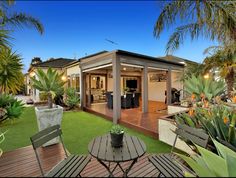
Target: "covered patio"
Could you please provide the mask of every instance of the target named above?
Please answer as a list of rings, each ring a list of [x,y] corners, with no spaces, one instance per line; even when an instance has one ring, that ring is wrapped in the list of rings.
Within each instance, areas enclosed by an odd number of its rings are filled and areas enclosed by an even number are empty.
[[[113,121],[113,123],[120,123],[129,127],[134,128],[155,137],[158,137],[158,129],[157,121],[160,117],[168,114],[167,107],[174,101],[171,101],[171,89],[182,90],[184,86],[177,80],[184,68],[184,64],[174,61],[158,58],[143,55],[120,50],[108,52],[106,51],[80,59],[81,73],[80,71],[81,105],[85,110],[105,117]],[[111,95],[110,100],[107,93]]]

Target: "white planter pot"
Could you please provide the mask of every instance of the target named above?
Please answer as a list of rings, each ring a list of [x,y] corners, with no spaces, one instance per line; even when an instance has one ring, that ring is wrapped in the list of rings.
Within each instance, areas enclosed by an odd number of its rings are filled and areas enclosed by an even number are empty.
[[[54,125],[60,125],[61,127],[61,123],[63,114],[63,107],[57,105],[52,108],[48,108],[47,106],[41,107],[35,107],[35,112],[36,114],[39,131],[43,130]],[[58,143],[59,142],[59,138],[56,138],[52,140],[43,145],[43,146],[47,146]]]

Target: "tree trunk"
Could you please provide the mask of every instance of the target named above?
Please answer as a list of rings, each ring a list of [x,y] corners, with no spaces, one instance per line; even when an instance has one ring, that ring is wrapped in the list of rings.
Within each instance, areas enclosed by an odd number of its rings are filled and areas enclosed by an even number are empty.
[[[234,85],[234,77],[235,73],[234,72],[234,68],[233,67],[229,67],[229,69],[228,73],[225,78],[227,86],[227,90],[228,94],[227,92],[229,99],[232,98],[232,93]]]
[[[48,107],[51,108],[52,108],[53,103],[52,100],[52,94],[50,93],[48,93]]]

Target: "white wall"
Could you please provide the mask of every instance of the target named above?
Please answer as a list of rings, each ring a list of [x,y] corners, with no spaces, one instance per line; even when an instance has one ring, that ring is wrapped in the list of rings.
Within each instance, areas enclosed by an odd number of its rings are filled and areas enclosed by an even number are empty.
[[[80,69],[79,65],[79,64],[72,67],[67,68],[66,71],[67,76],[69,76],[75,74],[80,74]]]
[[[148,75],[148,100],[156,101],[160,101],[165,102],[165,94],[166,86],[166,82],[150,82],[150,72]]]

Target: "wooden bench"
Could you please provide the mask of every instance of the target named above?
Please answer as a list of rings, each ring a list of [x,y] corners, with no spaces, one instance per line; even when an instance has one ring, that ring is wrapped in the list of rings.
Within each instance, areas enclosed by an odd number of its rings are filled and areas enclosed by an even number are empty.
[[[175,147],[176,142],[178,137],[184,140],[184,141],[191,142],[195,144],[203,147],[206,148],[210,136],[201,130],[190,127],[186,125],[177,125],[177,129],[174,132],[176,133],[176,137],[171,150],[171,153],[163,154],[153,155],[148,158],[149,160],[160,172],[159,176],[162,177],[182,177],[184,176],[184,172],[187,171],[193,174],[194,174],[190,169],[183,164],[185,162],[184,161],[172,152]]]
[[[68,154],[65,148],[62,138],[62,133],[61,129],[59,125],[55,125],[55,126],[50,127],[39,132],[30,138],[32,145],[34,149],[35,153],[39,166],[42,176],[51,177],[75,177],[80,176],[80,174],[88,163],[90,162],[91,158],[91,156],[77,155],[72,155],[68,156]],[[60,162],[54,167],[46,174],[43,171],[39,156],[37,152],[37,148],[41,147],[44,144],[53,139],[59,137],[63,146],[64,151],[66,156],[66,158]]]

